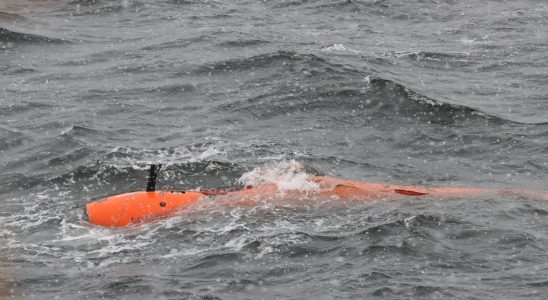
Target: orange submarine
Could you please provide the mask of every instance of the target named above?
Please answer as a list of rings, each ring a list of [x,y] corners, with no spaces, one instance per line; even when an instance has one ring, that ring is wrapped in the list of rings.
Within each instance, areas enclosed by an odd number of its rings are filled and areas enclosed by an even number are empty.
[[[223,190],[213,189],[189,191],[155,191],[156,177],[162,165],[151,165],[146,190],[112,196],[86,204],[86,212],[89,222],[95,225],[110,227],[119,227],[156,220],[171,215],[204,198],[221,197],[237,200],[230,203],[244,206],[252,201],[273,199],[273,195],[286,199],[298,197],[333,197],[342,201],[348,200],[366,202],[403,197],[444,197],[452,198],[495,194],[514,195],[539,198],[548,201],[548,193],[542,192],[508,189],[461,188],[457,187],[435,187],[400,185],[352,181],[325,176],[310,176],[306,179],[317,188],[310,190],[291,189],[280,191],[276,183],[267,183],[254,186],[247,186],[239,190]]]

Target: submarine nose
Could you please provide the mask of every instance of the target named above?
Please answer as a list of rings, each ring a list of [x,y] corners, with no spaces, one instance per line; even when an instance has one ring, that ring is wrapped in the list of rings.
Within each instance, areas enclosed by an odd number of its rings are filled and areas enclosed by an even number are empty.
[[[145,192],[139,192],[135,193],[129,193],[112,196],[92,202],[87,204],[85,208],[88,221],[93,224],[111,227],[114,226],[124,226],[128,224],[132,221],[132,212],[126,209],[131,206],[127,204],[132,202],[136,195],[143,194],[148,194]]]

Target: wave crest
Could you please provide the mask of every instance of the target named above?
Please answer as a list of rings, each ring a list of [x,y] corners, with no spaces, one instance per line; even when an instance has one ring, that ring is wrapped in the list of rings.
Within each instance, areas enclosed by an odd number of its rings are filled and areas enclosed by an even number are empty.
[[[31,44],[48,43],[67,43],[67,41],[61,39],[44,36],[40,35],[25,33],[9,30],[5,28],[0,27],[0,46],[7,47],[12,45],[10,44],[18,44],[27,43]]]

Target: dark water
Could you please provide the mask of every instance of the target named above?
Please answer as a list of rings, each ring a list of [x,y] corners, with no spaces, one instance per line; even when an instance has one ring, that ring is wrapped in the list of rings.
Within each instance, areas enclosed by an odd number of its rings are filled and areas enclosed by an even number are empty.
[[[83,208],[89,201],[112,194],[144,189],[147,163],[162,162],[167,165],[159,179],[163,188],[234,187],[241,175],[260,167],[283,177],[287,167],[301,162],[335,177],[406,184],[546,188],[548,163],[548,5],[543,1],[433,1],[286,1],[82,0],[78,1],[1,1],[0,12],[0,298],[123,299],[406,299],[410,298],[505,299],[545,299],[548,294],[548,203],[533,199],[509,196],[456,199],[450,201],[418,199],[347,205],[325,200],[295,206],[266,204],[250,208],[227,207],[205,202],[176,217],[126,229],[101,229],[85,223]]]

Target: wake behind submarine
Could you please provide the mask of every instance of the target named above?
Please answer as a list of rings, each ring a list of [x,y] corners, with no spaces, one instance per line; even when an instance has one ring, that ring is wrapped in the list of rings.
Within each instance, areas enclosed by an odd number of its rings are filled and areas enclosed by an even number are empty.
[[[248,186],[238,190],[224,190],[216,189],[181,191],[156,191],[156,182],[158,173],[162,165],[154,164],[150,166],[146,190],[121,194],[107,197],[87,204],[85,208],[85,212],[91,224],[108,227],[122,227],[134,224],[149,222],[175,214],[191,204],[205,198],[223,197],[227,199],[234,199],[233,205],[243,205],[248,201],[276,199],[289,199],[299,197],[332,197],[339,201],[348,201],[369,202],[404,197],[437,197],[452,198],[488,195],[492,194],[517,195],[548,200],[548,192],[511,189],[496,189],[449,187],[436,187],[397,185],[346,180],[325,176],[308,176],[307,181],[314,185],[314,189],[291,189],[281,192],[276,183],[267,183],[254,186]]]

